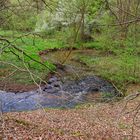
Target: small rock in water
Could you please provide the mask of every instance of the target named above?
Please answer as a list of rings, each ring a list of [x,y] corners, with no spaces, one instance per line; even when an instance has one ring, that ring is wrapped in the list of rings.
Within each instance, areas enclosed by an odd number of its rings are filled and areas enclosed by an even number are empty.
[[[51,89],[47,89],[45,92],[53,94],[58,93],[59,89],[60,88],[53,88]]]
[[[47,91],[49,88],[49,90],[53,88],[53,86],[49,84],[45,86],[45,88],[44,86],[42,90],[45,91]]]
[[[90,87],[88,90],[88,92],[98,92],[100,89],[97,87]]]
[[[60,87],[62,86],[61,82],[57,81],[58,82],[54,82],[52,85],[52,86],[57,87],[61,88]]]
[[[54,87],[52,85],[48,84],[46,88],[47,89],[52,89]]]
[[[53,77],[49,79],[48,84],[54,83],[54,82],[58,81],[58,78],[57,77]]]

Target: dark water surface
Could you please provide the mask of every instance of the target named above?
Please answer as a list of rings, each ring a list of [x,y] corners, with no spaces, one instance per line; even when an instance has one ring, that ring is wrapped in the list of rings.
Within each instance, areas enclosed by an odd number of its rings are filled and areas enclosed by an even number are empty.
[[[71,108],[79,104],[88,102],[92,102],[97,99],[102,98],[106,98],[110,99],[117,95],[117,93],[114,87],[108,82],[96,76],[87,76],[80,79],[74,80],[66,80],[62,82],[61,79],[57,78],[56,76],[52,76],[49,80],[47,85],[43,87],[41,91],[39,90],[32,91],[21,93],[14,93],[2,91],[0,91],[0,99],[1,111],[6,112],[20,111],[33,110],[44,107],[59,108],[63,107],[64,108]]]

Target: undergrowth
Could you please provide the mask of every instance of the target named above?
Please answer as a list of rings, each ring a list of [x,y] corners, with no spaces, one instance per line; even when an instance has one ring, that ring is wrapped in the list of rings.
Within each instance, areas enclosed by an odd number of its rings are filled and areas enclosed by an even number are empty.
[[[74,47],[79,48],[84,48],[96,50],[98,52],[95,56],[91,56],[87,54],[87,56],[79,55],[80,60],[87,64],[95,73],[95,74],[100,76],[112,82],[118,87],[124,90],[126,85],[129,83],[139,83],[140,81],[140,60],[139,55],[140,49],[133,46],[132,47],[133,43],[132,40],[128,39],[124,41],[121,42],[117,41],[117,39],[113,41],[108,34],[110,35],[109,33],[105,35],[96,36],[98,37],[95,41],[85,42],[86,43],[76,42],[74,46]],[[59,32],[58,31],[48,36],[48,32],[47,34],[42,33],[40,36],[35,36],[31,34],[27,36],[24,36],[25,33],[14,31],[6,31],[0,30],[0,34],[7,37],[13,44],[21,49],[34,59],[43,63],[48,66],[50,70],[49,70],[37,63],[31,60],[28,57],[24,56],[24,60],[30,70],[37,75],[41,76],[45,73],[46,76],[48,74],[51,69],[55,70],[55,66],[48,60],[44,62],[42,62],[40,55],[39,57],[39,52],[44,50],[58,48],[63,48],[70,47],[69,44],[68,40],[70,39],[70,34],[68,30]],[[17,55],[17,56],[10,52],[9,54],[9,49],[7,49],[5,53],[1,56],[1,60],[9,62],[11,62],[16,65],[23,68],[24,66],[23,62],[20,60],[23,60],[23,56],[22,53],[17,51],[13,49],[13,50]],[[13,76],[13,78],[18,81],[25,82],[29,82],[30,84],[30,76],[25,76],[25,73],[19,72],[20,73],[15,75],[17,76]],[[20,80],[22,76],[28,77],[27,80]],[[22,36],[23,34],[23,38],[19,37],[20,36]],[[121,46],[122,43],[125,46]],[[44,37],[39,37],[42,36]]]

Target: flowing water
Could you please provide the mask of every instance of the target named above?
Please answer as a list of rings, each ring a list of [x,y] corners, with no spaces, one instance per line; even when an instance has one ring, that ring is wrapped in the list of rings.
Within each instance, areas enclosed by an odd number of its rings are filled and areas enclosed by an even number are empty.
[[[67,80],[62,82],[59,78],[58,78],[54,76],[49,79],[48,84],[49,85],[43,86],[41,91],[39,90],[21,93],[13,93],[2,91],[0,91],[0,93],[1,111],[6,112],[17,111],[32,110],[44,107],[48,107],[59,108],[63,107],[64,108],[70,108],[75,106],[75,105],[93,101],[95,100],[104,99],[111,99],[117,95],[117,93],[115,89],[111,84],[104,80],[98,77],[94,76],[88,76],[81,79],[72,81],[73,80]]]
[[[41,87],[41,90],[36,90],[27,92],[17,93],[12,92],[0,91],[0,101],[1,111],[4,112],[20,111],[33,110],[40,108],[48,107],[55,108],[70,108],[74,107],[79,104],[96,101],[106,101],[111,100],[119,94],[111,84],[103,79],[94,75],[93,73],[87,71],[86,67],[81,64],[77,62],[71,63],[73,62],[68,61],[67,62],[63,68],[59,68],[59,72],[61,76],[52,75],[48,80],[48,84]],[[58,57],[63,57],[64,52],[60,52],[62,53],[61,55],[59,51],[59,55],[56,55],[56,53],[51,54],[49,57],[50,57],[52,61],[54,57],[56,62],[56,60],[60,60],[62,59]],[[71,58],[72,61],[75,58]],[[80,53],[82,52],[77,52]]]

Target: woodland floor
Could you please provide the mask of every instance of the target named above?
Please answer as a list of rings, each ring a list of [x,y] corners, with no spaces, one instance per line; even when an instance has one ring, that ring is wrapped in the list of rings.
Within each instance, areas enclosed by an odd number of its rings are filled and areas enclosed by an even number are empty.
[[[30,112],[8,113],[2,115],[1,121],[2,125],[1,132],[1,139],[8,140],[66,140],[139,140],[140,134],[140,112],[136,109],[139,109],[140,104],[140,98],[133,99],[135,100],[130,100],[126,99],[122,101],[113,103],[104,103],[90,104],[79,106],[74,109],[65,110],[61,109],[44,109]]]

